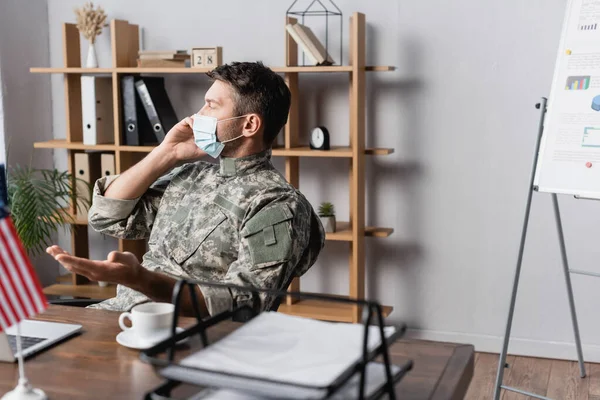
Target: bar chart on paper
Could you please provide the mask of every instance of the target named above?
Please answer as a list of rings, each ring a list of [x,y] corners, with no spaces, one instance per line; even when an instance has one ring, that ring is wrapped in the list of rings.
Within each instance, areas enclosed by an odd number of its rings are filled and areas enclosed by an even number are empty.
[[[585,90],[589,88],[590,80],[590,76],[568,76],[565,88],[567,90]]]
[[[588,24],[583,24],[579,25],[579,30],[585,31],[596,30],[598,26],[598,24],[596,23],[590,23]]]

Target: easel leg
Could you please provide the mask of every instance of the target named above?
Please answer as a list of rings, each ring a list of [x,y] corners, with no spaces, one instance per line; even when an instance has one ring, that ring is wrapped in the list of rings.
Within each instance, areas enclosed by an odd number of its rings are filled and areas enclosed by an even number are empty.
[[[530,187],[526,208],[525,215],[518,256],[517,266],[514,278],[513,287],[509,309],[503,345],[499,360],[495,390],[494,395],[494,400],[500,400],[504,371],[507,366],[506,363],[506,359],[509,342],[515,306],[521,270],[523,256],[531,205],[533,189],[531,185]]]
[[[519,282],[529,219],[534,188],[535,173],[537,164],[541,138],[543,132],[543,128],[547,99],[543,98],[539,105],[535,105],[540,109],[540,118],[539,123],[533,163],[528,190],[528,194],[522,231],[514,280],[505,333],[503,345],[498,364],[497,376],[494,393],[494,400],[499,400],[502,388],[504,371],[506,367],[506,359],[510,336]]]
[[[552,194],[553,205],[555,216],[558,233],[560,249],[565,280],[571,315],[579,364],[580,374],[582,378],[586,376],[585,367],[583,357],[577,318],[576,311],[574,303],[573,294],[568,263],[560,214],[557,196],[556,194]]]

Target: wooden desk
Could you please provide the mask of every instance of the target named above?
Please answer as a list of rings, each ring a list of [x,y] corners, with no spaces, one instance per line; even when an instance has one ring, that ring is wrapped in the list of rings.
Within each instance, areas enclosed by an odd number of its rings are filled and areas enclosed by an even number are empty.
[[[138,351],[120,346],[114,339],[120,331],[117,321],[119,313],[99,310],[51,305],[48,310],[36,319],[83,324],[83,333],[25,360],[25,373],[34,386],[43,389],[51,399],[142,399],[145,393],[162,383],[163,379],[156,375],[151,366],[140,361]],[[394,363],[410,357],[414,362],[414,368],[399,384],[397,390],[398,398],[411,400],[424,399],[436,400],[449,399],[463,399],[473,374],[474,362],[474,348],[470,345],[450,344],[420,341],[400,340],[392,345],[390,352]],[[17,382],[18,374],[17,364],[0,363],[0,395],[12,389]],[[229,328],[225,325],[209,333],[209,340],[226,333]],[[181,320],[180,326],[191,326],[195,320],[185,318]]]

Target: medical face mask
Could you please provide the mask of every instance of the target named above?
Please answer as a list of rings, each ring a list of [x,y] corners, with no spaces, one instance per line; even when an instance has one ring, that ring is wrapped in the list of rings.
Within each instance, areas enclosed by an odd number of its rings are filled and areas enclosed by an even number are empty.
[[[218,141],[216,133],[217,123],[225,121],[244,117],[245,115],[218,120],[214,117],[206,116],[198,114],[194,116],[193,130],[195,143],[201,149],[214,158],[218,157],[224,148],[224,144],[238,139],[243,136],[243,135],[221,142]]]

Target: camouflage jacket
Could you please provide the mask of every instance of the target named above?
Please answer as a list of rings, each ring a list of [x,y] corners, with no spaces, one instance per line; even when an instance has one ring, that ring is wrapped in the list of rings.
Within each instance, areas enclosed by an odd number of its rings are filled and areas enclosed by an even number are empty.
[[[95,230],[104,234],[123,239],[148,239],[148,249],[141,262],[145,268],[175,277],[284,290],[294,277],[303,275],[314,263],[324,244],[325,234],[319,219],[307,199],[278,172],[271,163],[271,150],[241,158],[221,158],[219,164],[204,162],[187,163],[173,170],[159,179],[138,199],[126,200],[105,198],[102,193],[118,175],[104,177],[95,182],[92,203],[89,214],[89,224]],[[251,293],[199,285],[211,315],[253,301]],[[124,311],[149,300],[144,294],[118,284],[117,296],[89,307]],[[274,298],[260,294],[260,309],[267,310],[273,306]]]

